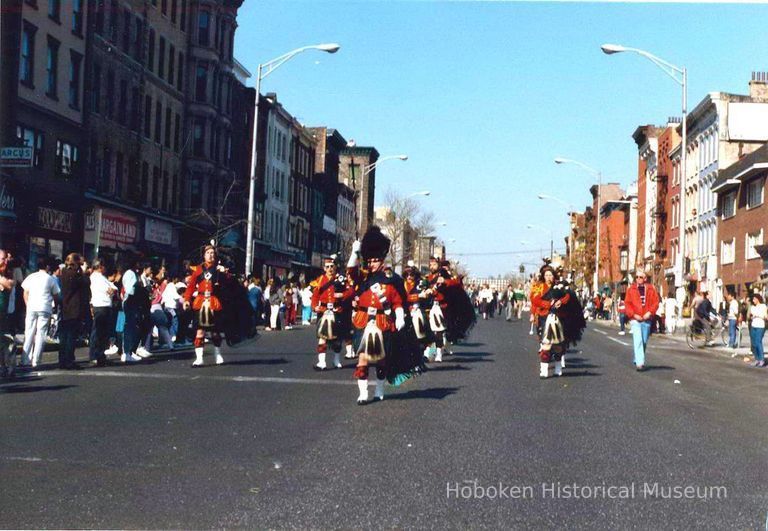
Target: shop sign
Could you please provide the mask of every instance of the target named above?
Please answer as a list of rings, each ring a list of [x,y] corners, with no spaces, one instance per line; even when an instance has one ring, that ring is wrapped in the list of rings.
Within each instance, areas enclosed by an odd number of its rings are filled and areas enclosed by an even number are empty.
[[[68,234],[72,232],[72,214],[70,213],[44,207],[38,207],[37,212],[37,226],[44,229]]]
[[[148,241],[166,245],[172,245],[173,241],[173,228],[171,224],[150,218],[146,218],[145,223],[145,228],[144,239]]]
[[[101,228],[99,245],[103,246],[126,245],[130,245],[135,243],[137,239],[138,227],[138,223],[135,217],[113,210],[105,209],[101,209]],[[96,244],[96,230],[97,220],[96,211],[86,213],[85,226],[85,243]]]
[[[11,217],[15,218],[16,216],[15,210],[16,200],[15,196],[11,194],[7,188],[5,183],[0,183],[0,217]]]
[[[31,167],[32,165],[34,151],[33,147],[0,147],[0,167],[17,167],[21,168],[26,167]]]

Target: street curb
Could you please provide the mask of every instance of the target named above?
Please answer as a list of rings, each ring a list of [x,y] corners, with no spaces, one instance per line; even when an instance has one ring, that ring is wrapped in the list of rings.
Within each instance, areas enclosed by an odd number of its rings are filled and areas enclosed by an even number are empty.
[[[737,350],[735,357],[733,349],[726,347],[717,346],[694,349],[690,349],[686,344],[684,335],[679,333],[669,334],[660,334],[656,333],[654,336],[680,344],[682,351],[692,353],[697,352],[710,353],[722,359],[734,360],[738,360],[742,362],[745,357],[752,358],[751,348],[747,348],[743,347]],[[602,320],[591,320],[587,324],[594,324],[604,328],[619,330],[618,324],[612,321]],[[627,335],[631,335],[631,331],[627,330]]]

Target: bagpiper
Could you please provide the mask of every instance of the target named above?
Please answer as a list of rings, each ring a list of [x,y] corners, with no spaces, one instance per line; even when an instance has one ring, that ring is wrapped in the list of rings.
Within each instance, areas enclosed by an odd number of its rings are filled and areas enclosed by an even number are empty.
[[[206,245],[203,251],[203,262],[199,265],[193,267],[184,295],[184,306],[185,310],[191,306],[195,313],[196,333],[194,341],[195,357],[192,367],[196,368],[204,365],[203,357],[204,353],[205,334],[209,331],[214,347],[215,365],[220,365],[225,362],[220,349],[222,339],[221,335],[222,323],[219,322],[222,309],[221,292],[226,282],[231,280],[229,274],[223,266],[219,264],[217,252],[213,245]]]
[[[405,294],[401,278],[385,267],[384,260],[389,251],[390,241],[377,226],[371,226],[363,237],[361,242],[354,242],[348,264],[348,273],[353,277],[356,288],[353,323],[356,328],[363,331],[358,352],[359,357],[354,376],[358,382],[359,395],[357,401],[358,405],[369,404],[368,383],[368,374],[371,367],[375,368],[376,382],[374,400],[379,401],[384,400],[384,387],[387,376],[387,366],[388,358],[397,355],[393,350],[393,337],[396,331],[402,330],[406,325],[403,303]],[[358,251],[364,261],[367,269],[362,269],[359,264]]]
[[[328,344],[334,349],[334,359],[333,364],[335,368],[342,368],[340,353],[342,342],[346,350],[345,358],[355,358],[352,342],[351,317],[351,307],[354,291],[347,281],[346,276],[338,273],[337,255],[331,255],[324,258],[324,273],[312,283],[315,287],[312,296],[312,306],[318,315],[317,328],[318,343],[317,348],[318,361],[314,368],[318,370],[326,370],[327,366],[326,360]]]
[[[451,273],[449,261],[442,261],[438,256],[431,256],[429,263],[429,273],[426,278],[426,292],[428,296],[425,300],[425,305],[428,315],[429,325],[436,339],[424,352],[424,357],[429,358],[430,347],[435,345],[436,351],[434,361],[442,362],[442,355],[450,344],[465,338],[476,321],[476,315],[471,301],[463,286],[462,278]]]
[[[531,287],[531,312],[535,316],[539,341],[540,378],[549,378],[550,369],[553,365],[555,376],[562,376],[562,357],[566,350],[567,344],[561,319],[558,315],[558,311],[569,301],[570,295],[562,284],[555,284],[556,277],[554,269],[547,262],[540,270],[540,276],[541,280]]]

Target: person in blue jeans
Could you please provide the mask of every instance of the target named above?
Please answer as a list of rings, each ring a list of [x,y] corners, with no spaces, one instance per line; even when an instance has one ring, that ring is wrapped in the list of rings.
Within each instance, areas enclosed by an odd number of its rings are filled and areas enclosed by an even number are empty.
[[[634,362],[637,371],[643,371],[645,367],[645,352],[651,331],[651,325],[659,305],[659,297],[653,285],[646,283],[647,277],[646,273],[641,270],[636,273],[635,283],[628,288],[625,298],[625,314],[631,321],[631,328],[633,336],[634,352]]]
[[[726,298],[726,307],[729,331],[729,338],[728,347],[735,349],[737,346],[738,320],[739,316],[739,304],[732,292],[727,291],[725,296]]]
[[[765,304],[763,298],[760,294],[753,294],[752,299],[752,305],[750,308],[750,316],[751,322],[750,335],[752,351],[755,358],[754,367],[765,367],[764,351],[763,340],[765,333],[766,320],[768,320],[768,309]]]

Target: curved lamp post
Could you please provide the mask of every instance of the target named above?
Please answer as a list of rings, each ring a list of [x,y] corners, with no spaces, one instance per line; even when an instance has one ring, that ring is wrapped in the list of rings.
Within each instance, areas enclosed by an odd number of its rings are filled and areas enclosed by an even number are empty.
[[[256,82],[254,117],[253,121],[251,155],[252,165],[250,178],[247,227],[246,256],[245,270],[246,276],[250,276],[252,272],[253,252],[253,235],[254,227],[255,195],[257,164],[258,127],[259,102],[261,85],[261,81],[290,59],[306,50],[316,50],[328,53],[335,53],[340,49],[340,45],[336,43],[326,43],[306,46],[295,49],[267,62],[259,64]]]
[[[682,299],[683,295],[681,291],[684,286],[683,278],[684,274],[684,263],[683,258],[685,254],[686,231],[685,227],[686,217],[686,189],[687,167],[687,68],[679,67],[643,50],[615,44],[603,44],[600,49],[607,55],[625,52],[632,52],[647,58],[657,66],[666,74],[682,87],[682,131],[681,170],[679,208],[679,251],[675,257],[675,280],[678,291],[678,298]]]

